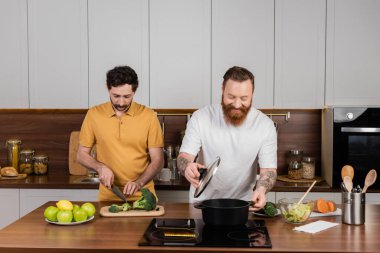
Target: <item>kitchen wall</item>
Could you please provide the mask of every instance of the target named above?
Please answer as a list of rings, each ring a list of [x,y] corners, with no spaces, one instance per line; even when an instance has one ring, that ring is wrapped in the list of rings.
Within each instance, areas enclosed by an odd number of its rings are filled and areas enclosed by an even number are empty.
[[[257,108],[320,109],[327,105],[380,105],[380,75],[380,59],[380,15],[380,1],[370,0],[145,0],[1,0],[0,8],[0,108],[85,108],[108,100],[105,83],[105,72],[116,65],[130,65],[137,71],[141,84],[136,96],[137,101],[155,108],[198,108],[211,103],[218,103],[221,95],[220,84],[224,73],[228,67],[235,65],[245,66],[255,74],[256,84],[254,104]]]
[[[46,154],[49,158],[49,173],[53,174],[68,173],[68,164],[69,142],[71,131],[79,131],[87,110],[85,109],[0,109],[0,143],[5,143],[7,139],[17,138],[22,140],[22,144],[21,149],[31,149],[35,150],[36,154]],[[294,149],[299,149],[303,150],[305,155],[316,157],[316,174],[321,175],[320,163],[321,159],[321,110],[302,110],[296,109],[288,110],[273,109],[262,111],[270,116],[278,125],[278,174],[287,174],[287,155],[289,150]],[[160,121],[165,127],[165,146],[171,145],[175,146],[180,144],[180,131],[186,128],[187,119],[193,110],[169,110],[157,109]],[[7,150],[5,145],[0,145],[0,166],[5,166],[7,162]]]

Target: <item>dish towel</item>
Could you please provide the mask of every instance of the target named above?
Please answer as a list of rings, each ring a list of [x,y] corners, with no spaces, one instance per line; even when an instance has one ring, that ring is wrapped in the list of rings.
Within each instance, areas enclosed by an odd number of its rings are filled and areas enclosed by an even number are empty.
[[[320,221],[313,222],[303,226],[295,227],[294,230],[302,232],[311,233],[313,234],[327,229],[335,226],[339,225],[339,223],[335,223],[319,220]]]

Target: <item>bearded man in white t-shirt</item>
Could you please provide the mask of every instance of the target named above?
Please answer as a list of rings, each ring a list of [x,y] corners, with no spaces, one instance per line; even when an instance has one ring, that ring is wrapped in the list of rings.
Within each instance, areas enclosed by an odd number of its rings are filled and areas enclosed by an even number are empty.
[[[178,167],[182,174],[191,184],[190,193],[190,202],[219,198],[234,198],[255,202],[254,206],[249,209],[253,211],[261,209],[266,204],[266,194],[274,185],[277,175],[277,134],[273,121],[263,113],[251,106],[254,89],[254,75],[245,68],[235,66],[227,70],[223,77],[222,92],[222,103],[207,106],[195,112],[188,123],[177,160]],[[221,159],[217,172],[198,198],[194,198],[194,192],[199,183],[199,170],[215,160],[218,155]],[[260,177],[256,183],[258,164],[260,168]]]

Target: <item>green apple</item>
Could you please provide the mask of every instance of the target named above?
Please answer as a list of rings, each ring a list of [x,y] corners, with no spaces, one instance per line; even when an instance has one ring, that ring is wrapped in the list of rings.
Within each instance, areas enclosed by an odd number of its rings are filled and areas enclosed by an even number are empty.
[[[57,214],[59,210],[57,207],[53,206],[50,206],[46,208],[44,212],[44,217],[50,221],[56,222],[57,220]]]
[[[83,221],[86,221],[87,219],[87,212],[82,208],[80,208],[73,211],[74,222],[75,221],[79,222]]]
[[[78,209],[80,208],[80,206],[76,204],[74,204],[73,207],[73,212]]]
[[[84,209],[87,214],[88,217],[92,217],[95,214],[96,210],[95,206],[91,203],[89,202],[85,202],[87,203],[82,204],[81,208]]]
[[[58,222],[65,223],[69,223],[71,222],[73,218],[73,214],[72,211],[68,210],[59,210],[57,214],[57,218]]]

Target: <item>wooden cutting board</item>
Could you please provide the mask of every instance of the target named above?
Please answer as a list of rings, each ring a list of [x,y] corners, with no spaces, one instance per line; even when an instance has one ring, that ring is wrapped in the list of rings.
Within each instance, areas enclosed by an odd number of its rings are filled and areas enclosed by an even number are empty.
[[[124,212],[112,213],[108,211],[109,207],[110,206],[105,206],[100,209],[100,215],[106,217],[123,217],[142,216],[160,216],[164,215],[165,211],[163,206],[159,205],[157,205],[156,209],[151,211],[139,210],[130,210],[126,212]]]
[[[87,175],[88,173],[87,169],[85,167],[78,163],[77,158],[77,154],[79,142],[79,131],[74,131],[70,133],[69,150],[69,171],[71,175]]]
[[[17,175],[19,176],[11,177],[0,176],[0,180],[10,180],[25,179],[27,176],[27,174],[19,174]]]

